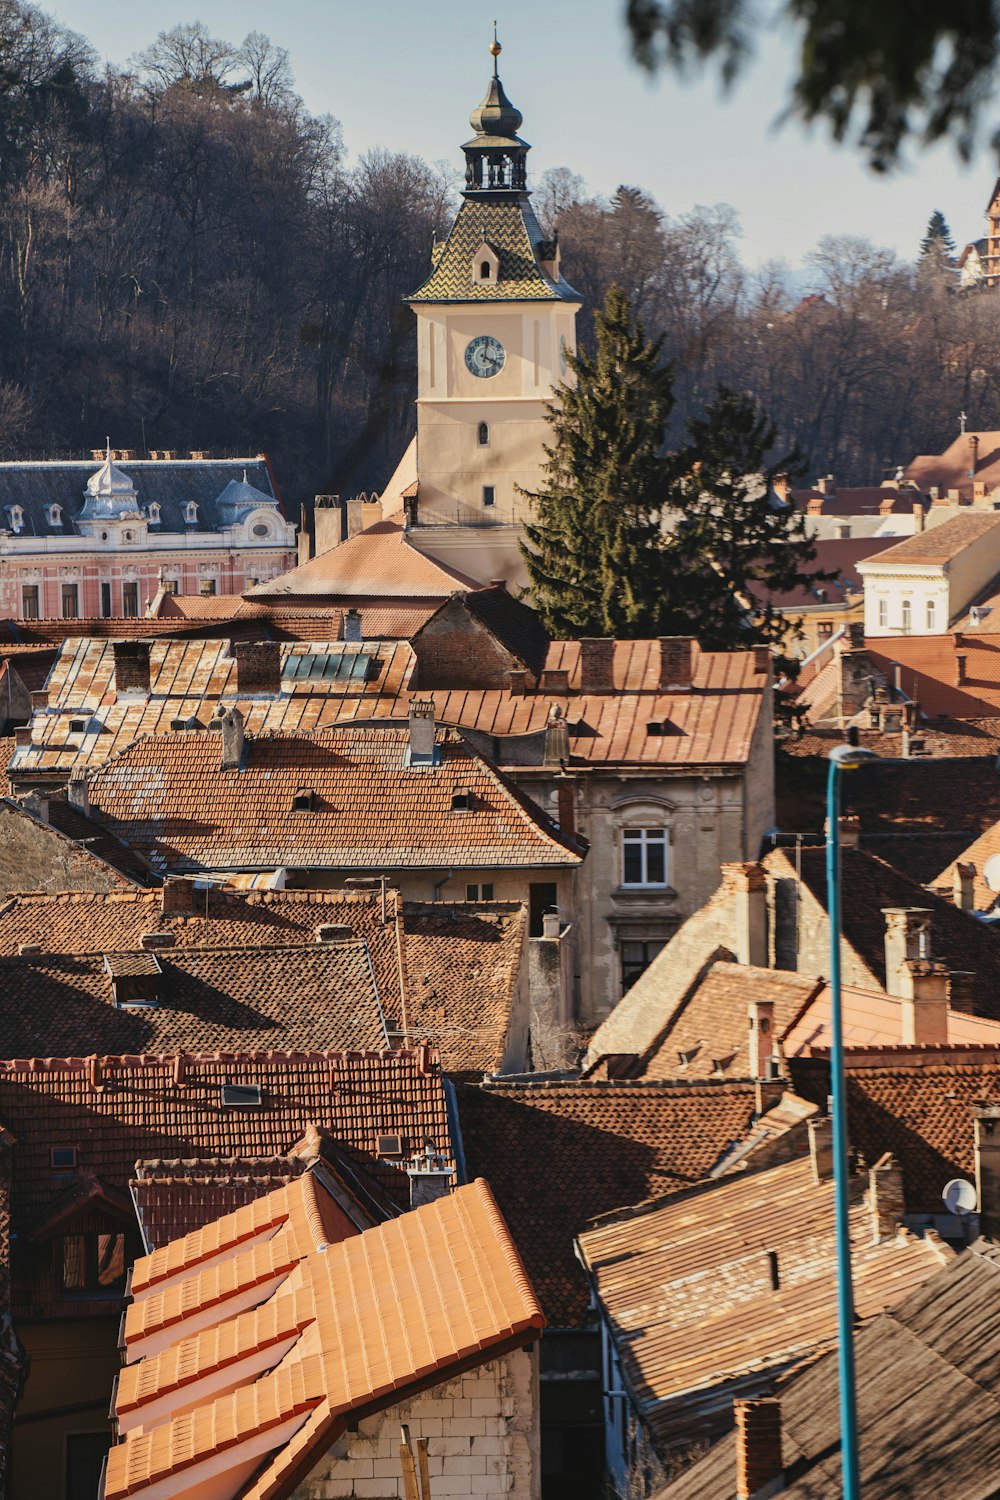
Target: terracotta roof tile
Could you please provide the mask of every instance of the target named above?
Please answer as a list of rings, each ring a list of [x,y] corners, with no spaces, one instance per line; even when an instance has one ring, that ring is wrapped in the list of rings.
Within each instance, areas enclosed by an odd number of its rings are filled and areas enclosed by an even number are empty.
[[[747,1081],[689,1084],[572,1082],[459,1087],[459,1107],[469,1173],[488,1176],[551,1323],[567,1328],[588,1322],[588,1288],[573,1253],[573,1238],[594,1215],[633,1204],[660,1192],[699,1181],[714,1167],[732,1143],[745,1135],[755,1110],[755,1086]]]
[[[866,639],[866,652],[873,664],[890,679],[896,663],[901,667],[901,687],[906,694],[920,703],[922,711],[929,716],[944,714],[956,719],[995,717],[1000,711],[1000,640],[995,633],[981,636],[965,633],[958,637],[954,635],[893,637],[891,641],[876,637]],[[964,682],[958,685],[956,653],[960,651],[966,655]]]
[[[871,570],[876,577],[878,567],[894,568],[912,565],[934,565],[951,562],[968,548],[977,544],[1000,523],[1000,517],[992,510],[965,513],[899,541],[862,565],[862,572],[866,574]]]
[[[286,865],[374,872],[418,867],[517,868],[578,865],[582,858],[581,848],[563,837],[548,817],[453,731],[438,732],[435,765],[408,765],[408,730],[382,724],[297,735],[247,737],[239,769],[221,770],[220,736],[204,733],[148,736],[91,775],[89,783],[91,806],[108,827],[159,870],[268,870]],[[314,799],[307,813],[295,810],[294,797],[306,787]],[[472,806],[455,811],[454,796],[469,792]]]
[[[361,600],[374,604],[400,599],[413,606],[423,601],[441,602],[457,588],[476,587],[475,581],[422,554],[410,541],[401,520],[381,520],[340,545],[322,553],[295,568],[247,591],[246,598],[252,602],[276,598],[323,596],[345,603]]]
[[[122,1374],[117,1411],[125,1439],[108,1456],[105,1500],[139,1494],[160,1481],[195,1483],[199,1465],[232,1448],[231,1466],[256,1469],[247,1499],[275,1494],[282,1477],[311,1452],[317,1459],[346,1425],[353,1410],[381,1410],[468,1361],[485,1363],[501,1351],[537,1338],[545,1320],[488,1186],[480,1180],[409,1214],[321,1249],[302,1231],[289,1232],[298,1205],[310,1196],[322,1216],[321,1191],[309,1176],[271,1196],[288,1202],[286,1224],[269,1244],[221,1263],[217,1272],[196,1270],[161,1296],[153,1291],[133,1304],[126,1321],[127,1358],[133,1362],[154,1328],[166,1337],[164,1317],[176,1313],[174,1340]],[[261,1305],[227,1318],[224,1304],[216,1303],[217,1326],[185,1338],[185,1326],[220,1290],[258,1297]],[[230,1394],[213,1398],[210,1378],[225,1366],[240,1381]],[[231,1242],[232,1231],[221,1225],[219,1237]],[[260,1270],[277,1286],[261,1287]]]

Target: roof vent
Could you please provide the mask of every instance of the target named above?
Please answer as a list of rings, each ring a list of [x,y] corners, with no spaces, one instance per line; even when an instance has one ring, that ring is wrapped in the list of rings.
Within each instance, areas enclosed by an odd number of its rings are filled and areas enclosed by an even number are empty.
[[[72,734],[84,734],[87,730],[88,720],[85,718],[76,717],[69,720],[69,732]]]
[[[244,1085],[227,1082],[222,1085],[221,1092],[221,1103],[223,1107],[261,1107],[263,1103],[261,1085]]]
[[[19,945],[18,952],[20,956],[35,956],[41,954],[42,950],[41,945],[37,943],[27,942]]]
[[[661,720],[647,722],[646,731],[648,737],[663,737],[664,733],[664,726]]]
[[[295,793],[292,800],[292,811],[307,812],[314,810],[316,800],[314,790],[306,788],[300,788]]]

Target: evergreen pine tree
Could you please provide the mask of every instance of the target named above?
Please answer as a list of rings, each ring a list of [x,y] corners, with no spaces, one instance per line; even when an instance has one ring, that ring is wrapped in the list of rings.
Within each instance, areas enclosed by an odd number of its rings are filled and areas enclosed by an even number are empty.
[[[669,500],[681,518],[667,546],[672,569],[689,601],[691,629],[704,649],[734,650],[758,643],[777,644],[787,634],[788,622],[770,603],[771,596],[836,576],[807,566],[815,557],[815,547],[806,530],[804,515],[778,496],[775,480],[799,467],[797,452],[767,461],[774,450],[777,429],[752,398],[721,386],[702,416],[688,421],[688,442],[676,456],[676,477]]]
[[[672,370],[661,362],[661,340],[647,341],[640,321],[633,321],[628,297],[613,285],[595,319],[596,350],[593,356],[580,352],[565,356],[576,381],[561,388],[560,401],[547,408],[554,439],[546,449],[545,488],[526,493],[534,509],[522,546],[536,607],[552,635],[563,638],[586,636],[633,638],[666,633],[679,625],[672,615],[663,566],[660,517],[667,486],[663,448],[666,425],[672,406]]]
[[[928,226],[920,247],[920,254],[922,258],[933,254],[935,257],[950,258],[956,254],[956,246],[946,219],[940,210],[935,210],[929,219]]]

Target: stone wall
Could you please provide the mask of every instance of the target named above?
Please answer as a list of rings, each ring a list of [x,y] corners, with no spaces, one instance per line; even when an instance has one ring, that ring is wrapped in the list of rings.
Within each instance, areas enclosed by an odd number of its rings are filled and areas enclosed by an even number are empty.
[[[0,897],[14,891],[36,890],[109,891],[135,888],[125,876],[54,829],[11,802],[0,800]]]
[[[429,1472],[434,1500],[457,1496],[520,1500],[538,1500],[540,1489],[537,1352],[518,1350],[360,1422],[356,1431],[344,1434],[293,1493],[290,1500],[402,1500],[405,1495],[399,1453],[401,1424],[407,1424],[412,1442],[427,1438]]]

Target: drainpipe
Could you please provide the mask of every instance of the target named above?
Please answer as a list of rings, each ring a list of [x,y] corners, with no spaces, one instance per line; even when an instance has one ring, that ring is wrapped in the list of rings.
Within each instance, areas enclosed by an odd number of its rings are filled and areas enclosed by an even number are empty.
[[[453,877],[453,870],[449,870],[448,872],[441,880],[434,883],[433,892],[433,901],[437,903],[440,899],[440,893],[443,886],[451,881]]]

